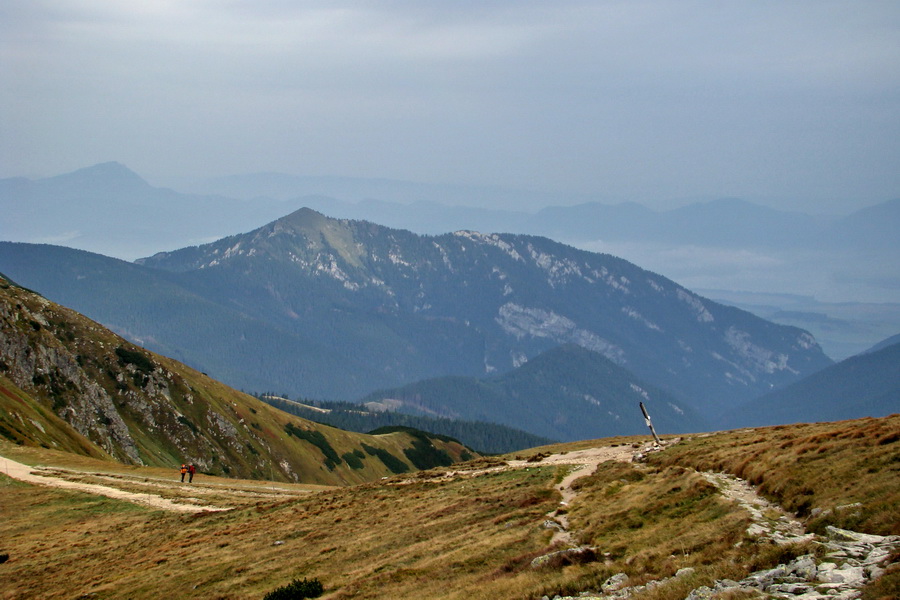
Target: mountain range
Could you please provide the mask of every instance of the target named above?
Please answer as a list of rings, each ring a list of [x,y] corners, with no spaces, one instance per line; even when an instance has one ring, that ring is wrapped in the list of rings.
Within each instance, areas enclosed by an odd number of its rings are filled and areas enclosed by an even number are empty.
[[[738,199],[708,199],[670,210],[656,211],[635,203],[606,204],[595,199],[486,188],[429,185],[384,180],[331,177],[297,177],[272,173],[223,178],[190,186],[191,193],[155,187],[120,163],[106,163],[38,181],[22,178],[0,179],[0,240],[59,244],[130,260],[186,246],[201,244],[263,225],[305,206],[332,217],[369,221],[422,234],[437,235],[458,230],[542,235],[583,249],[614,254],[670,278],[713,299],[729,300],[765,319],[810,329],[829,356],[838,360],[857,353],[900,330],[900,305],[897,301],[895,257],[900,250],[894,231],[900,227],[900,201],[885,202],[844,216],[820,216],[774,209]],[[815,295],[818,301],[805,304],[801,315],[792,300],[758,308],[747,292],[766,293],[770,299]]]
[[[656,211],[634,202],[609,204],[572,197],[562,206],[558,196],[497,189],[431,185],[383,180],[330,177],[296,177],[276,173],[229,177],[191,186],[193,194],[153,186],[122,164],[110,162],[43,179],[0,178],[0,206],[7,217],[0,226],[0,239],[15,241],[68,241],[71,246],[128,259],[147,255],[141,250],[150,246],[154,251],[215,239],[233,231],[265,223],[301,207],[308,207],[333,217],[370,221],[423,234],[439,234],[462,229],[539,235],[579,245],[594,241],[679,244],[721,248],[786,248],[896,251],[900,243],[893,234],[900,219],[900,199],[879,203],[844,216],[813,215],[770,208],[741,199],[723,198],[691,203],[675,209]],[[531,211],[484,208],[490,205],[533,206],[540,201],[547,207]]]
[[[0,268],[14,279],[109,326],[137,343],[185,362],[236,387],[253,391],[277,389],[306,398],[353,400],[375,391],[443,376],[483,377],[502,375],[563,344],[575,344],[630,372],[638,389],[665,391],[667,403],[705,413],[708,423],[738,404],[832,364],[807,332],[765,321],[741,310],[711,302],[664,278],[613,256],[587,252],[541,237],[464,231],[438,236],[422,236],[368,222],[332,219],[303,208],[258,229],[203,245],[155,255],[134,264],[61,247],[0,243]],[[607,401],[593,388],[583,390],[586,403]],[[568,440],[581,434],[572,428],[555,433]]]
[[[900,339],[888,340],[869,351],[845,360],[792,384],[769,393],[733,411],[725,424],[733,426],[759,426],[803,422],[841,421],[865,416],[880,417],[900,412]]]
[[[630,435],[648,430],[638,406],[645,404],[657,428],[667,433],[683,433],[708,430],[711,422],[687,403],[640,380],[627,370],[598,353],[574,344],[565,344],[543,353],[510,372],[488,378],[444,377],[420,381],[397,389],[378,391],[364,398],[362,403],[372,408],[505,424],[553,439],[593,439],[601,432],[603,436]]]

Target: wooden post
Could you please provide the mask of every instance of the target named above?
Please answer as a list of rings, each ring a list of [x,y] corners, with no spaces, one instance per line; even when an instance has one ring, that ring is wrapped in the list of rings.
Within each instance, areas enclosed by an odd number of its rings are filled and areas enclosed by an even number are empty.
[[[642,401],[639,405],[645,419],[645,421],[650,430],[657,445],[662,446],[661,441],[658,436],[653,426],[649,415]]]

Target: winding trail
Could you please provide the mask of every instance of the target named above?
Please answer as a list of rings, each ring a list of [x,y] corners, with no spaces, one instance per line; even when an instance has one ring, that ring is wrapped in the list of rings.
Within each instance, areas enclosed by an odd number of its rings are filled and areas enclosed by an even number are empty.
[[[635,454],[646,451],[652,444],[636,449],[630,445],[598,447],[547,456],[537,463],[525,461],[509,461],[509,468],[522,468],[536,465],[574,465],[575,467],[563,478],[558,487],[561,497],[559,508],[548,513],[546,526],[555,530],[550,543],[574,547],[575,543],[573,532],[569,530],[570,525],[567,514],[567,508],[577,498],[577,493],[573,488],[574,482],[583,477],[592,475],[600,464],[607,461],[632,462]]]
[[[33,484],[84,492],[127,501],[157,509],[180,512],[195,513],[207,511],[217,511],[228,510],[232,507],[214,506],[178,503],[154,494],[130,492],[112,487],[95,484],[69,481],[49,474],[51,470],[45,467],[32,467],[9,459],[4,457],[0,457],[0,472],[14,479]]]

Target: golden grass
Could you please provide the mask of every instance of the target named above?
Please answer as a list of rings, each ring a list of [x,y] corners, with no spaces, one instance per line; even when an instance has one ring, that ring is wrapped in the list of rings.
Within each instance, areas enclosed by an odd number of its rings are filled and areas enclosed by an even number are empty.
[[[10,553],[0,588],[0,598],[68,598],[93,593],[102,598],[194,597],[199,598],[254,598],[299,576],[320,577],[333,598],[372,597],[478,598],[471,589],[506,589],[509,577],[501,568],[518,555],[544,547],[548,535],[537,526],[555,501],[549,483],[555,475],[554,469],[530,469],[438,483],[403,483],[400,477],[385,484],[335,490],[286,501],[263,503],[225,513],[184,516],[148,511],[135,505],[5,481],[0,482],[7,518],[0,526],[1,552]]]
[[[119,501],[17,483],[0,476],[0,552],[11,556],[0,568],[0,598],[145,598],[256,599],[296,578],[318,578],[326,588],[326,599],[381,598],[516,600],[595,590],[613,573],[627,572],[633,585],[672,575],[681,567],[695,567],[695,573],[641,593],[635,600],[673,600],[683,598],[690,590],[722,578],[736,579],[812,550],[808,547],[781,547],[747,538],[748,514],[724,498],[690,466],[723,470],[739,467],[773,489],[794,477],[797,488],[810,487],[812,499],[843,505],[862,495],[887,493],[885,502],[896,502],[895,442],[879,442],[893,435],[898,419],[743,431],[694,437],[657,454],[649,466],[604,462],[593,475],[577,480],[578,495],[566,512],[579,542],[597,547],[596,560],[569,564],[561,560],[539,570],[530,567],[533,558],[551,551],[551,532],[540,525],[559,504],[558,482],[569,467],[532,464],[525,468],[438,477],[450,471],[441,469],[345,488],[293,490],[290,494],[248,500],[231,511],[188,516],[151,510]],[[797,450],[813,444],[828,451],[805,450],[802,455],[834,457],[837,471],[861,464],[876,465],[882,471],[857,478],[861,490],[838,488],[821,476],[822,465],[795,460]],[[99,461],[78,457],[64,467],[82,468],[87,478],[102,478]],[[161,471],[123,466],[120,481],[132,486],[143,475],[150,479]],[[270,483],[204,479],[214,500],[217,484],[266,488]],[[33,463],[62,457],[19,448],[16,460]],[[865,508],[872,523],[884,523],[884,515]],[[234,500],[239,494],[220,487],[221,499]],[[479,467],[498,466],[499,458],[478,460]],[[162,471],[178,490],[175,472]],[[571,450],[587,447],[586,442],[567,447]]]
[[[900,450],[900,414],[884,418],[743,430],[693,437],[653,457],[650,461],[656,466],[679,465],[704,470],[729,472],[754,484],[762,494],[808,520],[807,527],[820,533],[828,524],[864,532],[886,535],[900,535]],[[861,502],[861,507],[840,508]]]

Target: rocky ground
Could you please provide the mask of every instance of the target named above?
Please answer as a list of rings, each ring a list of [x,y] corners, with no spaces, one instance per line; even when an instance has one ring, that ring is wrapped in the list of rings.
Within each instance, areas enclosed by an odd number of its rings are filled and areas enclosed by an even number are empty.
[[[790,563],[754,573],[740,581],[723,580],[716,582],[714,587],[701,587],[692,591],[685,600],[702,600],[739,593],[789,600],[852,600],[860,596],[862,587],[881,576],[889,565],[891,553],[900,547],[900,536],[880,536],[860,533],[828,526],[826,536],[822,537],[806,532],[802,523],[778,506],[761,497],[747,482],[728,474],[708,472],[701,474],[719,489],[724,497],[739,504],[750,513],[753,522],[748,529],[748,534],[780,544],[788,544],[813,541],[824,546],[828,551],[824,560],[818,560],[811,554],[799,557]],[[627,574],[621,573],[610,578],[596,591],[586,591],[577,596],[556,596],[551,599],[545,595],[544,600],[625,600],[633,595],[664,584],[669,580],[654,581],[643,585],[629,586]],[[578,547],[564,550],[534,560],[532,566],[537,567],[557,554],[593,551],[597,549]],[[644,448],[629,454],[639,461],[652,448]],[[559,526],[561,534],[571,535],[557,517],[556,525],[548,523],[549,527]],[[673,578],[690,576],[694,569],[681,569]],[[570,489],[567,501],[574,499]]]

